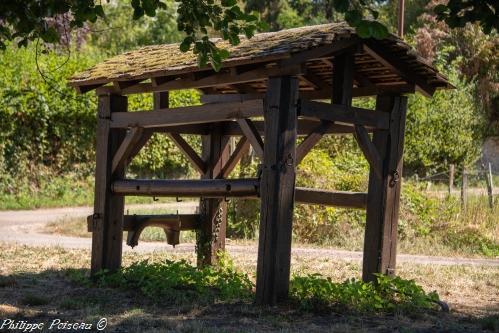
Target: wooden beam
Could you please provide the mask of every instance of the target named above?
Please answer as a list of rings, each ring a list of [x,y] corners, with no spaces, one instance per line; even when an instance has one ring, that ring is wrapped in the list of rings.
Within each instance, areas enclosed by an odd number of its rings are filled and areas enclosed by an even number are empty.
[[[250,119],[238,119],[237,121],[242,131],[250,143],[257,156],[261,159],[263,159],[264,151],[264,144],[257,129],[254,125]]]
[[[92,276],[103,269],[116,270],[121,266],[123,217],[124,207],[124,198],[113,194],[111,190],[111,184],[114,179],[124,177],[125,171],[123,166],[116,167],[115,174],[111,174],[113,157],[119,148],[125,136],[125,130],[116,130],[112,133],[110,122],[111,115],[115,112],[127,112],[127,97],[112,95],[99,96],[98,103],[97,138],[96,153],[95,188],[92,241],[91,272]]]
[[[287,75],[299,75],[305,72],[305,68],[300,65],[282,67],[278,66],[270,68],[260,68],[244,72],[240,74],[235,74],[230,72],[226,73],[217,73],[201,79],[196,80],[192,78],[182,78],[165,82],[155,86],[151,83],[142,83],[119,91],[115,88],[106,86],[99,88],[98,93],[114,93],[118,92],[125,95],[130,94],[165,91],[211,87],[251,82],[263,80],[270,76]]]
[[[189,144],[189,143],[184,140],[180,134],[173,133],[169,133],[168,136],[176,145],[182,152],[191,163],[194,168],[200,173],[202,174],[206,172],[206,164],[199,156],[196,152]]]
[[[370,139],[367,131],[364,127],[359,125],[355,125],[355,134],[354,136],[359,145],[359,146],[365,157],[369,163],[372,170],[376,173],[378,177],[382,178],[382,166],[383,162],[382,161],[379,153],[377,149]]]
[[[297,203],[312,204],[348,208],[365,209],[367,205],[367,193],[359,192],[328,191],[301,187],[296,187],[295,192],[295,199]]]
[[[124,168],[129,160],[129,159],[137,144],[140,140],[142,136],[143,129],[139,127],[133,127],[127,131],[126,135],[124,139],[115,154],[112,161],[112,166],[111,173],[113,173],[119,168]]]
[[[157,179],[153,180],[131,179],[115,180],[112,185],[112,190],[114,194],[124,196],[146,196],[179,197],[201,197],[212,198],[241,197],[254,196],[258,194],[259,184],[258,179],[211,179],[189,180],[171,180]]]
[[[200,201],[201,229],[196,233],[197,255],[197,266],[214,265],[218,263],[218,252],[225,250],[225,243],[227,219],[227,202],[224,198],[231,195],[227,193],[236,192],[238,187],[247,185],[241,184],[245,180],[238,180],[232,184],[233,180],[215,179],[216,178],[221,178],[222,170],[229,158],[229,138],[223,134],[223,129],[221,123],[213,124],[209,134],[202,137],[202,157],[207,165],[206,171],[201,177],[201,182],[206,182],[209,184],[216,182],[220,182],[225,192],[223,200],[219,197],[215,198],[207,198],[207,196],[203,196]],[[251,180],[248,187],[242,191],[254,191],[255,187],[251,185]]]
[[[239,140],[234,150],[228,160],[225,164],[221,170],[221,177],[223,178],[227,178],[233,170],[242,157],[244,153],[245,153],[249,150],[250,144],[246,137],[242,136]]]
[[[263,100],[250,100],[250,101],[216,104],[209,104],[197,106],[183,107],[151,111],[128,112],[119,112],[111,114],[111,127],[116,128],[141,127],[146,128],[170,126],[216,122],[245,118],[255,117],[263,115]]]
[[[299,145],[296,150],[296,165],[300,164],[303,159],[308,153],[320,140],[328,130],[329,128],[333,126],[332,122],[321,121],[317,127],[313,129],[310,133]]]
[[[132,231],[141,223],[146,222],[148,226],[169,227],[177,227],[181,230],[194,230],[198,228],[200,223],[199,218],[200,218],[199,214],[173,214],[151,215],[135,215],[124,215],[123,231]],[[87,232],[93,232],[93,215],[89,215],[87,218]]]
[[[366,282],[375,280],[375,273],[394,274],[396,265],[397,231],[402,173],[402,164],[407,98],[393,95],[382,95],[377,98],[376,108],[387,112],[390,116],[390,130],[376,130],[373,135],[373,143],[380,155],[383,162],[382,167],[382,178],[372,168],[369,177],[368,195],[366,215],[366,224],[363,257],[363,278]]]
[[[349,49],[348,51],[334,57],[333,62],[332,96],[331,104],[343,105],[349,107],[351,106],[353,91],[354,60],[354,49]]]
[[[153,93],[153,109],[156,110],[165,109],[169,108],[169,94],[168,90],[163,92],[159,92]]]
[[[355,107],[349,107],[344,105],[330,104],[321,102],[302,100],[300,107],[300,116],[319,120],[339,122],[350,124],[368,126],[380,129],[387,129],[389,125],[389,116],[387,113],[373,110],[369,110]]]
[[[200,96],[200,100],[202,104],[213,103],[218,103],[237,102],[241,102],[249,100],[262,99],[264,98],[264,94],[258,93],[252,93],[248,94],[205,94]]]
[[[298,96],[298,79],[294,77],[269,77],[266,101],[266,110],[264,114],[265,124],[265,146],[260,187],[261,191],[261,200],[259,242],[256,289],[256,302],[260,304],[272,304],[287,299],[289,290],[292,226],[295,188],[297,108]]]

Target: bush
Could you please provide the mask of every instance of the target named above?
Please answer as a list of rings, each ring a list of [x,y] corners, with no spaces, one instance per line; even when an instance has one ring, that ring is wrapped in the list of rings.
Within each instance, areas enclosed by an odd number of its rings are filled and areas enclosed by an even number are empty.
[[[440,296],[435,292],[427,293],[412,280],[405,280],[399,277],[392,277],[381,275],[377,275],[375,284],[352,279],[347,280],[342,283],[335,283],[329,278],[324,278],[319,274],[312,274],[302,277],[296,276],[291,279],[290,286],[290,298],[299,305],[302,309],[310,311],[322,311],[330,309],[355,311],[362,312],[392,313],[396,311],[413,311],[434,308]]]

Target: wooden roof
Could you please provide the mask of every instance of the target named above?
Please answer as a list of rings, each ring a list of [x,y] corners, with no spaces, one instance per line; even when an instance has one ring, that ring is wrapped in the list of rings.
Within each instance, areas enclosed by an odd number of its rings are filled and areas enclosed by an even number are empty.
[[[298,75],[300,79],[300,91],[310,93],[312,97],[320,98],[323,94],[330,93],[331,78],[334,73],[331,60],[334,55],[348,48],[355,48],[355,83],[354,96],[373,95],[381,91],[408,92],[420,91],[431,96],[436,89],[452,87],[445,77],[414,51],[410,46],[394,35],[382,40],[361,39],[356,36],[355,30],[344,23],[332,23],[258,34],[249,40],[243,39],[239,46],[232,46],[222,40],[217,40],[215,45],[230,50],[230,57],[223,62],[222,70],[217,74],[210,67],[198,68],[196,55],[191,52],[184,53],[180,51],[178,44],[148,46],[113,57],[85,71],[75,75],[69,79],[69,84],[84,92],[97,88],[104,92],[113,91],[124,94],[192,88],[196,88],[213,93],[257,93],[266,91],[266,77],[274,75]]]

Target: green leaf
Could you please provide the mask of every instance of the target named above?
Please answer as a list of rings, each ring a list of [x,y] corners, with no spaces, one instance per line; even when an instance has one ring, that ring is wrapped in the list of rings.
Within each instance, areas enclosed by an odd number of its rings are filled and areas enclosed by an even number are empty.
[[[189,51],[190,48],[192,43],[192,37],[188,36],[190,37],[186,37],[182,42],[179,47],[182,52],[186,52]]]
[[[231,7],[237,4],[237,0],[222,0],[221,2],[222,6],[227,7]]]
[[[355,26],[362,20],[362,15],[360,11],[355,9],[354,10],[350,10],[345,13],[345,19],[350,25]]]

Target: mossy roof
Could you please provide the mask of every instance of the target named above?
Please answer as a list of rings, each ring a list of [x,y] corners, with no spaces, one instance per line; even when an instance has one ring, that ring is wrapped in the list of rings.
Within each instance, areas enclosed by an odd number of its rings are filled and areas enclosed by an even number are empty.
[[[191,52],[181,52],[177,44],[147,46],[112,57],[100,63],[89,69],[75,75],[69,79],[69,84],[73,86],[86,86],[106,84],[115,81],[130,81],[140,79],[147,79],[155,77],[176,75],[203,70],[198,67],[196,55]],[[216,46],[227,49],[230,53],[230,57],[223,62],[223,67],[229,67],[243,64],[264,62],[269,60],[287,58],[301,52],[325,45],[330,45],[340,40],[357,37],[353,28],[342,22],[289,29],[276,32],[263,33],[257,34],[251,39],[243,39],[239,45],[233,47],[226,41],[219,39],[215,41]],[[387,38],[379,42],[395,53],[402,53],[409,63],[424,76],[426,81],[441,87],[449,86],[447,80],[435,69],[422,58],[407,44],[395,36],[391,35]]]

